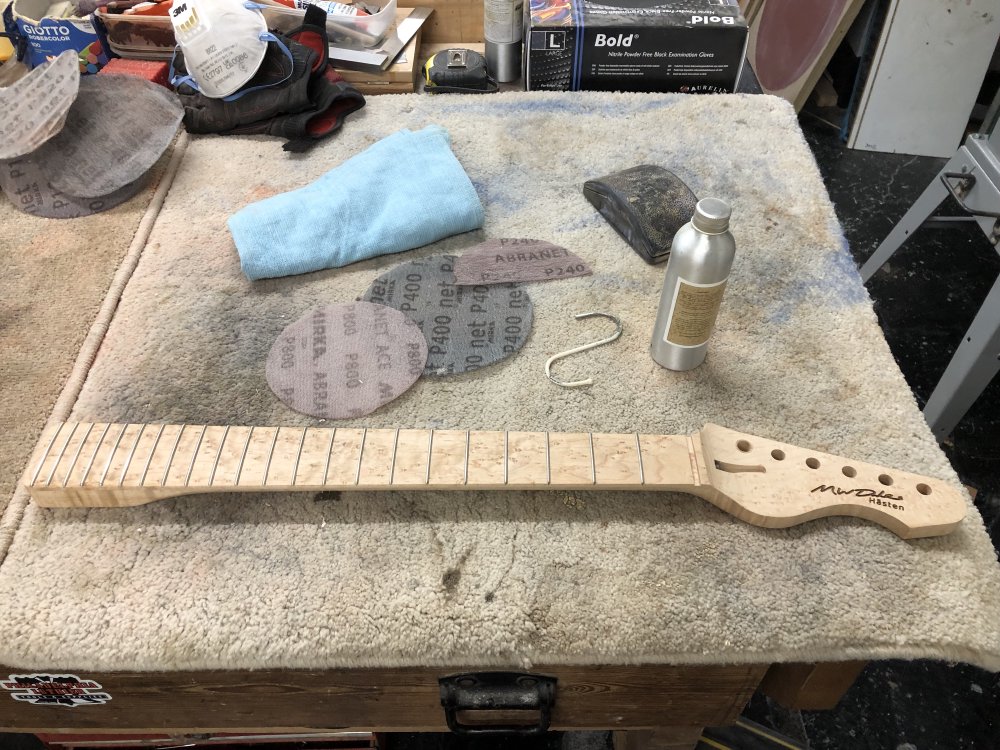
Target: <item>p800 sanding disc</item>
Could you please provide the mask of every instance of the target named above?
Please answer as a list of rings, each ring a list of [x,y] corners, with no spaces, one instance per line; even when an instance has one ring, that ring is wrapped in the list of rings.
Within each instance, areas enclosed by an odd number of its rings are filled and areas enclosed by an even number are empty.
[[[473,371],[498,362],[516,352],[524,345],[530,333],[533,317],[533,307],[527,292],[516,284],[461,286],[454,285],[454,267],[456,256],[442,255],[403,263],[377,278],[363,296],[364,300],[396,308],[414,320],[427,340],[428,357],[424,375],[445,376]]]
[[[389,307],[363,302],[316,307],[286,328],[272,346],[266,365],[266,377],[269,385],[279,399],[294,410],[314,416],[335,419],[363,416],[403,394],[421,376],[427,357],[427,344],[417,325],[405,315]]]

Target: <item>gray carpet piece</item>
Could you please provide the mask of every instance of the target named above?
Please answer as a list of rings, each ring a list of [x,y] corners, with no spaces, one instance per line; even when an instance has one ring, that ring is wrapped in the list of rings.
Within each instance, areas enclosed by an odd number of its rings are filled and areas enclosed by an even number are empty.
[[[399,398],[349,426],[625,432],[684,434],[711,422],[827,452],[927,474],[961,487],[924,420],[886,344],[791,106],[775,97],[528,93],[479,97],[378,96],[342,130],[290,170],[279,143],[259,138],[194,138],[71,414],[77,419],[303,426],[319,424],[272,398],[261,363],[285,326],[316,305],[352,301],[401,258],[380,257],[335,270],[252,283],[243,275],[225,218],[252,201],[304,185],[399,128],[442,124],[487,209],[483,236],[447,239],[409,253],[412,260],[449,254],[489,237],[541,237],[581,254],[594,275],[531,286],[534,326],[522,350],[501,364],[454,378],[421,378]],[[1000,567],[975,506],[950,536],[909,541],[862,519],[829,518],[778,531],[751,526],[690,495],[642,492],[405,492],[238,494],[205,494],[123,509],[47,510],[29,504],[0,569],[0,602],[15,602],[0,619],[0,664],[54,671],[431,666],[520,668],[549,664],[741,663],[931,657],[1000,668]],[[697,194],[729,199],[738,253],[707,361],[691,372],[665,372],[647,353],[664,271],[642,261],[581,194],[583,181],[638,163],[668,164]],[[543,378],[544,361],[570,344],[605,334],[607,320],[576,321],[571,314],[593,309],[616,313],[626,326],[621,340],[568,361],[595,379],[592,388],[561,390]]]

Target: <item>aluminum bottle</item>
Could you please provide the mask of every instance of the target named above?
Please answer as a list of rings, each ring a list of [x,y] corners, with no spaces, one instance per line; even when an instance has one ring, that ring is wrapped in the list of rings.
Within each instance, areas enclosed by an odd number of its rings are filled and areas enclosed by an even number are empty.
[[[659,365],[672,370],[689,370],[701,364],[705,358],[735,254],[735,240],[729,231],[730,207],[725,201],[715,198],[707,198],[698,201],[693,219],[678,230],[673,240],[651,343],[651,356]]]

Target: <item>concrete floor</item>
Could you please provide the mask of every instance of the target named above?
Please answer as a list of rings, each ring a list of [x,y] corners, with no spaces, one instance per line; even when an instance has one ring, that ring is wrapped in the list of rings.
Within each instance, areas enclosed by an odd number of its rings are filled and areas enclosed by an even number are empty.
[[[759,695],[754,698],[745,714],[812,749],[917,750],[940,748],[1000,748],[1000,676],[962,664],[931,662],[872,662],[833,712],[788,712]],[[868,284],[877,314],[897,362],[921,406],[925,402],[1000,270],[1000,256],[977,226],[952,225],[941,229],[921,229]],[[805,113],[800,122],[817,160],[858,266],[866,260],[945,163],[944,159],[852,151],[841,144],[836,130]],[[996,547],[1000,547],[1000,379],[996,377],[943,446],[963,482],[978,491],[976,501]],[[941,213],[961,215],[956,206],[945,204]]]

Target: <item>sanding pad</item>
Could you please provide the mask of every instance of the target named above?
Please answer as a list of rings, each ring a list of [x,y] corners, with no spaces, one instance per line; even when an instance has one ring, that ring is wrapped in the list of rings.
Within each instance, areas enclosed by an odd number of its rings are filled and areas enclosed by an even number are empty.
[[[81,78],[79,95],[67,115],[64,130],[31,155],[54,189],[82,198],[102,197],[137,180],[151,168],[169,146],[183,117],[183,108],[175,95],[158,85],[130,76],[97,75]]]
[[[8,86],[0,86],[0,161],[14,159],[30,154],[59,133],[63,128],[67,114],[77,97],[80,81],[79,66],[76,53],[67,50],[51,61],[32,70]]]
[[[461,285],[492,284],[527,281],[540,281],[591,275],[593,271],[579,256],[560,246],[536,239],[502,238],[486,241],[467,250],[455,260],[455,283]]]
[[[30,155],[20,159],[0,163],[0,188],[19,210],[42,218],[71,219],[89,215],[112,208],[135,196],[148,183],[148,173],[131,183],[109,194],[95,198],[82,198],[66,194],[52,187],[39,167]]]
[[[388,306],[359,302],[316,307],[285,329],[271,348],[266,365],[267,382],[279,399],[294,410],[317,417],[336,419],[364,416],[403,394],[422,374],[427,358],[427,344],[417,325],[404,314]]]
[[[639,165],[585,183],[583,189],[585,197],[647,263],[654,264],[668,260],[673,238],[678,230],[691,219],[698,199],[682,179],[670,171],[657,165]]]
[[[533,317],[533,307],[527,292],[515,284],[460,286],[453,284],[455,256],[441,255],[404,263],[379,276],[362,297],[368,301],[391,306],[405,313],[419,325],[428,343],[428,357],[424,375],[445,376],[473,371],[498,362],[516,352],[524,345],[530,333]]]

